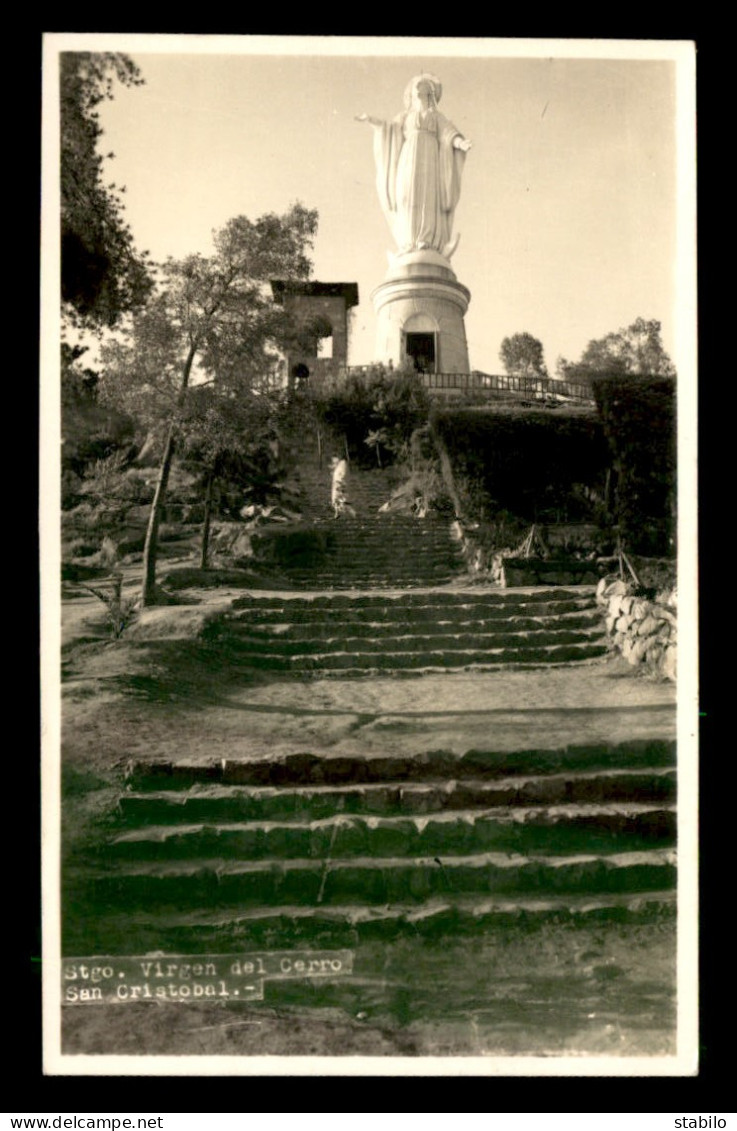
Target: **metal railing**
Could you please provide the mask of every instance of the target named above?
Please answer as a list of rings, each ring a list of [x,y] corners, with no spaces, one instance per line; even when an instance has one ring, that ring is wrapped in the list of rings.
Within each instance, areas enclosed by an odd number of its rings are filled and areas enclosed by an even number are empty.
[[[449,394],[468,394],[492,397],[496,394],[510,394],[538,400],[574,401],[580,404],[594,404],[594,399],[591,387],[587,383],[561,380],[550,378],[514,376],[503,374],[489,374],[478,371],[468,373],[446,372],[416,372],[415,377],[430,393]],[[310,375],[309,382],[311,387],[325,390],[338,389],[348,376],[365,376],[377,367],[371,365],[355,366],[333,365],[324,362]]]
[[[501,392],[514,393],[539,399],[556,398],[564,398],[593,404],[593,394],[590,386],[581,382],[573,382],[548,378],[487,374],[476,371],[471,373],[419,373],[418,377],[429,391],[449,391],[490,393]]]

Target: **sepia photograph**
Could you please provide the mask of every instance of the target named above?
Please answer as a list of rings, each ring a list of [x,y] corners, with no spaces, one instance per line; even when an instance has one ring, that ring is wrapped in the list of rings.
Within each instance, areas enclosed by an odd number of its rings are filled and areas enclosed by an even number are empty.
[[[696,518],[695,44],[686,41],[213,36],[49,33],[43,37],[41,496],[44,1070],[47,1075],[533,1075],[688,1076],[698,1072],[698,668]]]

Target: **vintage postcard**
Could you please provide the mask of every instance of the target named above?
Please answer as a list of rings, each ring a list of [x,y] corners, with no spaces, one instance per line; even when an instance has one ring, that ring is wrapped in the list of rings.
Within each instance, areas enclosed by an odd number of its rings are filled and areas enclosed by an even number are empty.
[[[697,721],[695,195],[695,45],[678,41],[102,35],[45,36],[43,114],[42,507],[44,1070],[49,1075],[691,1075],[697,1072]]]

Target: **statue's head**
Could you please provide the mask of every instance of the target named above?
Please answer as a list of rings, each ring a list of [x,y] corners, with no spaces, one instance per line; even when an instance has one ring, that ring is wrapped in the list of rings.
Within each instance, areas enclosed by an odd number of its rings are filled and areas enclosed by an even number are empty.
[[[404,99],[405,109],[409,110],[417,102],[420,91],[424,90],[428,97],[430,105],[436,105],[440,100],[442,92],[442,84],[436,76],[428,73],[423,73],[412,77],[405,90]]]

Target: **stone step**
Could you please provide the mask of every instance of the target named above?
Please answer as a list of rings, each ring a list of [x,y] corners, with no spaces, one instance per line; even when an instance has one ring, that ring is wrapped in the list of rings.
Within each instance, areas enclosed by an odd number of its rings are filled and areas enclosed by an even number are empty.
[[[388,497],[396,484],[397,478],[396,473],[388,469],[378,468],[370,470],[352,466],[349,473],[348,485],[351,495],[355,494],[364,497]],[[299,466],[299,485],[304,488],[308,486],[317,488],[311,498],[317,495],[330,495],[331,486],[329,465],[324,461],[322,469],[310,453],[303,453]]]
[[[390,567],[404,573],[412,567],[426,572],[440,566],[447,568],[456,566],[462,560],[452,547],[413,546],[409,545],[389,549],[384,538],[379,546],[336,546],[328,547],[323,555],[313,564],[313,559],[309,559],[309,564],[298,567],[296,560],[293,565],[286,559],[291,568],[299,568],[315,571],[329,568],[336,569],[350,568],[380,572]]]
[[[404,616],[359,619],[359,617],[326,619],[307,621],[289,619],[288,610],[271,612],[255,617],[246,612],[238,612],[228,617],[229,630],[237,635],[252,634],[261,639],[273,638],[300,641],[314,641],[334,638],[338,629],[345,633],[345,639],[367,638],[373,640],[389,639],[412,635],[419,636],[431,634],[435,637],[494,634],[507,635],[556,631],[567,632],[581,630],[603,632],[600,615],[597,610],[591,609],[553,616],[530,617],[518,616],[495,616],[472,618],[461,609],[456,617],[449,618],[442,611],[438,619]]]
[[[324,530],[330,537],[330,544],[335,548],[351,548],[371,550],[388,550],[388,543],[392,548],[404,546],[432,551],[442,549],[457,550],[457,544],[451,540],[447,532],[428,530],[414,530],[410,527],[398,527],[389,523],[382,525],[379,521],[371,525],[363,524],[350,526],[341,520],[331,520],[330,523],[314,524],[313,530]]]
[[[314,524],[339,535],[343,532],[354,532],[366,531],[369,535],[379,531],[393,530],[400,534],[419,537],[438,537],[447,540],[451,540],[451,523],[445,518],[432,519],[427,517],[422,519],[406,514],[376,511],[371,513],[351,515],[346,513],[341,515],[336,519],[331,511],[330,517],[319,523]]]
[[[152,825],[120,833],[103,847],[105,860],[176,860],[221,857],[227,861],[300,858],[343,859],[351,857],[463,855],[485,852],[570,855],[586,852],[604,855],[671,846],[676,842],[675,809],[630,803],[615,806],[583,805],[452,810],[437,814],[396,817],[337,813],[319,820],[222,822],[206,824]]]
[[[342,544],[334,542],[327,547],[321,560],[323,564],[337,563],[342,566],[350,564],[359,565],[363,568],[373,563],[378,567],[393,564],[398,567],[421,563],[426,567],[436,564],[451,564],[455,566],[462,562],[462,555],[451,545],[436,546],[420,543],[403,542],[397,546],[384,534],[374,546],[369,543],[358,543]]]
[[[282,569],[282,576],[296,591],[310,591],[318,588],[326,592],[339,591],[354,591],[367,588],[380,589],[396,588],[409,591],[434,584],[443,585],[453,582],[455,574],[443,571],[433,575],[415,572],[402,574],[394,571],[379,574],[357,571],[353,572],[325,573],[320,571],[302,572],[298,573],[289,569]]]
[[[300,905],[338,904],[357,899],[366,904],[422,901],[447,894],[532,895],[544,891],[557,894],[626,893],[672,889],[676,882],[676,852],[670,848],[599,855],[591,852],[570,856],[530,855],[490,852],[440,857],[361,857],[333,860],[305,859],[225,860],[221,858],[147,862],[106,862],[104,869],[87,868],[81,880],[89,908],[159,908],[268,906],[289,903]],[[70,893],[74,892],[74,875],[70,874]]]
[[[474,616],[509,616],[521,611],[527,616],[553,615],[593,608],[593,590],[590,586],[573,589],[548,589],[531,592],[518,592],[493,589],[476,592],[444,590],[401,595],[364,593],[354,595],[336,595],[320,594],[291,597],[285,594],[263,595],[245,595],[236,599],[231,606],[233,610],[249,609],[259,613],[287,609],[291,615],[300,612],[304,619],[324,620],[326,611],[338,610],[342,620],[354,615],[359,620],[371,619],[371,615],[386,619],[399,614],[413,617],[424,615],[434,617],[437,610],[442,609],[451,617],[458,608]]]
[[[462,557],[452,545],[436,546],[421,544],[404,543],[395,546],[384,536],[374,545],[365,543],[341,545],[335,542],[327,546],[321,557],[307,559],[310,566],[315,562],[315,567],[336,566],[343,568],[349,566],[365,568],[373,566],[378,570],[390,565],[399,568],[406,568],[413,565],[422,566],[427,569],[437,565],[456,566],[462,563]]]
[[[618,743],[571,745],[557,749],[525,749],[514,751],[470,750],[461,755],[439,750],[411,757],[401,754],[348,756],[340,755],[321,755],[304,752],[270,755],[267,759],[240,761],[224,759],[204,764],[181,761],[141,761],[130,763],[125,784],[130,792],[167,789],[188,789],[196,785],[301,786],[337,786],[354,788],[365,785],[377,785],[383,788],[408,782],[418,783],[424,788],[435,782],[438,788],[455,788],[460,783],[496,782],[505,788],[540,789],[548,776],[563,779],[554,789],[567,788],[564,782],[574,775],[584,780],[585,775],[607,773],[673,771],[676,765],[676,743],[670,740],[640,739]],[[554,793],[544,796],[545,801],[554,801],[561,794]],[[519,777],[519,784],[508,784],[511,777]]]
[[[125,909],[117,914],[98,909],[94,915],[75,920],[70,916],[65,924],[63,953],[129,953],[133,944],[137,953],[160,951],[172,954],[235,953],[245,950],[306,947],[327,948],[350,947],[371,940],[461,937],[523,923],[529,930],[543,922],[601,925],[628,922],[655,923],[676,918],[675,890],[655,890],[635,893],[536,894],[514,897],[494,895],[458,896],[446,892],[423,903],[406,902],[378,905],[339,903],[312,907],[290,903],[261,908],[235,908],[230,912],[207,907],[183,910],[176,908]]]
[[[652,769],[597,770],[497,778],[490,781],[481,779],[353,785],[267,786],[190,784],[186,788],[122,793],[118,805],[120,819],[126,824],[161,825],[215,821],[322,819],[338,811],[344,814],[431,814],[460,809],[469,810],[536,805],[640,803],[644,806],[670,806],[676,795],[676,770],[658,766]],[[140,785],[149,779],[139,776]]]
[[[460,577],[453,563],[444,561],[425,562],[415,555],[412,565],[407,561],[381,563],[368,559],[364,562],[358,560],[344,561],[329,559],[313,564],[280,562],[278,568],[290,579],[313,583],[313,588],[321,588],[324,580],[330,579],[342,582],[346,579],[352,579],[355,588],[372,589],[379,588],[390,589],[394,583],[400,588],[410,581],[417,588],[428,588],[445,585]]]
[[[411,515],[371,513],[361,503],[361,491],[350,489],[351,503],[357,510],[356,516],[344,515],[314,522],[313,529],[326,535],[326,552],[317,560],[306,564],[301,560],[282,562],[280,568],[285,577],[299,588],[347,589],[354,588],[424,587],[446,583],[466,573],[466,566],[458,544],[451,539],[449,521],[444,518],[419,520]],[[385,478],[373,496],[385,501],[391,490]],[[309,512],[314,517],[314,506]]]
[[[445,554],[460,560],[461,554],[458,545],[447,536],[412,534],[390,528],[381,529],[378,525],[369,531],[358,529],[348,529],[341,527],[340,523],[333,521],[332,525],[320,526],[316,524],[311,532],[324,533],[324,551],[326,555],[377,555],[387,557],[392,554],[399,560],[408,553],[416,553],[431,559],[434,555]]]
[[[489,926],[503,916],[596,914],[604,920],[632,914],[657,915],[669,907],[676,880],[675,741],[646,740],[511,751],[469,750],[463,756],[440,750],[413,757],[399,754],[338,756],[291,753],[248,762],[223,760],[199,765],[180,761],[130,765],[114,828],[109,822],[97,848],[65,870],[65,947],[85,952],[161,948],[186,951],[236,949],[240,943],[286,946],[293,942],[316,945],[417,932],[418,922],[435,934],[451,935]]]
[[[355,632],[384,631],[390,632],[418,628],[422,631],[448,631],[551,629],[560,625],[564,627],[589,627],[596,625],[604,629],[604,623],[597,609],[588,602],[561,602],[558,608],[552,603],[510,606],[446,604],[421,602],[417,599],[424,594],[403,591],[369,608],[359,605],[360,598],[357,594],[322,594],[328,599],[332,598],[335,604],[312,605],[309,596],[301,604],[298,594],[285,593],[280,602],[262,607],[256,604],[246,608],[239,607],[238,598],[226,615],[230,625],[257,626],[306,626],[307,631],[333,625],[348,626]],[[354,604],[341,605],[343,599]]]
[[[384,588],[391,588],[391,581],[396,578],[398,582],[414,581],[418,587],[431,587],[452,581],[457,575],[454,565],[448,562],[438,561],[426,562],[415,556],[413,565],[405,560],[381,563],[368,558],[365,562],[355,559],[341,561],[326,558],[319,563],[311,564],[285,561],[279,562],[279,569],[291,578],[315,582],[315,589],[320,587],[317,583],[319,578],[334,578],[340,581],[348,576],[360,583],[364,589],[376,588],[376,580],[385,579]]]
[[[383,650],[378,652],[340,651],[331,652],[315,650],[296,655],[283,654],[273,650],[268,651],[244,644],[234,638],[231,645],[240,652],[241,660],[250,657],[253,663],[263,670],[298,673],[323,672],[339,672],[345,675],[363,672],[387,673],[404,670],[420,671],[483,670],[490,665],[569,663],[593,659],[606,655],[609,649],[606,642],[569,643],[556,645],[493,647],[478,649],[450,649],[397,651]]]
[[[309,566],[280,562],[278,568],[290,581],[303,583],[306,587],[321,588],[335,584],[343,585],[350,580],[352,588],[390,588],[395,585],[399,587],[409,584],[416,588],[430,587],[434,585],[444,585],[452,581],[457,576],[452,566],[438,561],[430,565],[417,561],[414,566],[388,564],[383,567],[373,562],[362,563],[354,561],[343,565],[328,560],[319,565]]]
[[[320,635],[319,642],[307,636],[295,639],[290,632],[270,633],[241,625],[235,637],[238,648],[256,654],[276,655],[286,658],[314,655],[319,647],[319,654],[344,653],[356,655],[379,654],[383,656],[398,653],[421,653],[452,650],[485,652],[501,648],[518,648],[524,646],[538,648],[556,645],[583,644],[604,641],[604,635],[599,626],[569,630],[565,628],[540,629],[533,631],[506,631],[490,629],[486,632],[442,633],[400,630],[390,633],[385,631],[376,638],[365,635],[354,636],[348,632],[343,635]]]
[[[427,518],[419,519],[409,515],[377,511],[353,516],[345,512],[336,519],[332,510],[329,517],[312,525],[329,531],[339,536],[349,533],[353,534],[365,532],[368,537],[373,537],[379,532],[393,531],[400,537],[430,539],[449,542],[453,536],[451,523],[445,518],[435,520]]]
[[[475,594],[434,591],[415,594],[358,594],[354,595],[324,594],[302,599],[298,597],[244,597],[233,602],[232,609],[208,628],[210,641],[227,636],[230,649],[265,669],[277,671],[364,673],[368,671],[446,670],[522,664],[575,663],[605,655],[608,649],[605,631],[590,591],[559,590],[500,596],[496,591]]]
[[[384,537],[377,546],[365,545],[337,545],[329,546],[314,568],[324,568],[328,566],[336,568],[373,568],[379,571],[389,566],[402,570],[412,566],[430,569],[434,566],[454,566],[461,562],[461,556],[450,546],[441,547],[405,545],[389,548]]]
[[[284,678],[295,676],[301,679],[341,680],[352,679],[360,680],[368,675],[377,678],[410,679],[420,677],[467,673],[489,674],[505,671],[535,671],[543,667],[547,669],[588,666],[599,661],[603,654],[598,652],[591,654],[576,653],[571,649],[567,649],[563,656],[553,659],[537,659],[526,661],[510,659],[452,666],[422,665],[415,667],[402,667],[378,665],[374,667],[298,668],[264,667],[265,672],[270,670]],[[243,660],[243,668],[260,668],[260,660]]]

